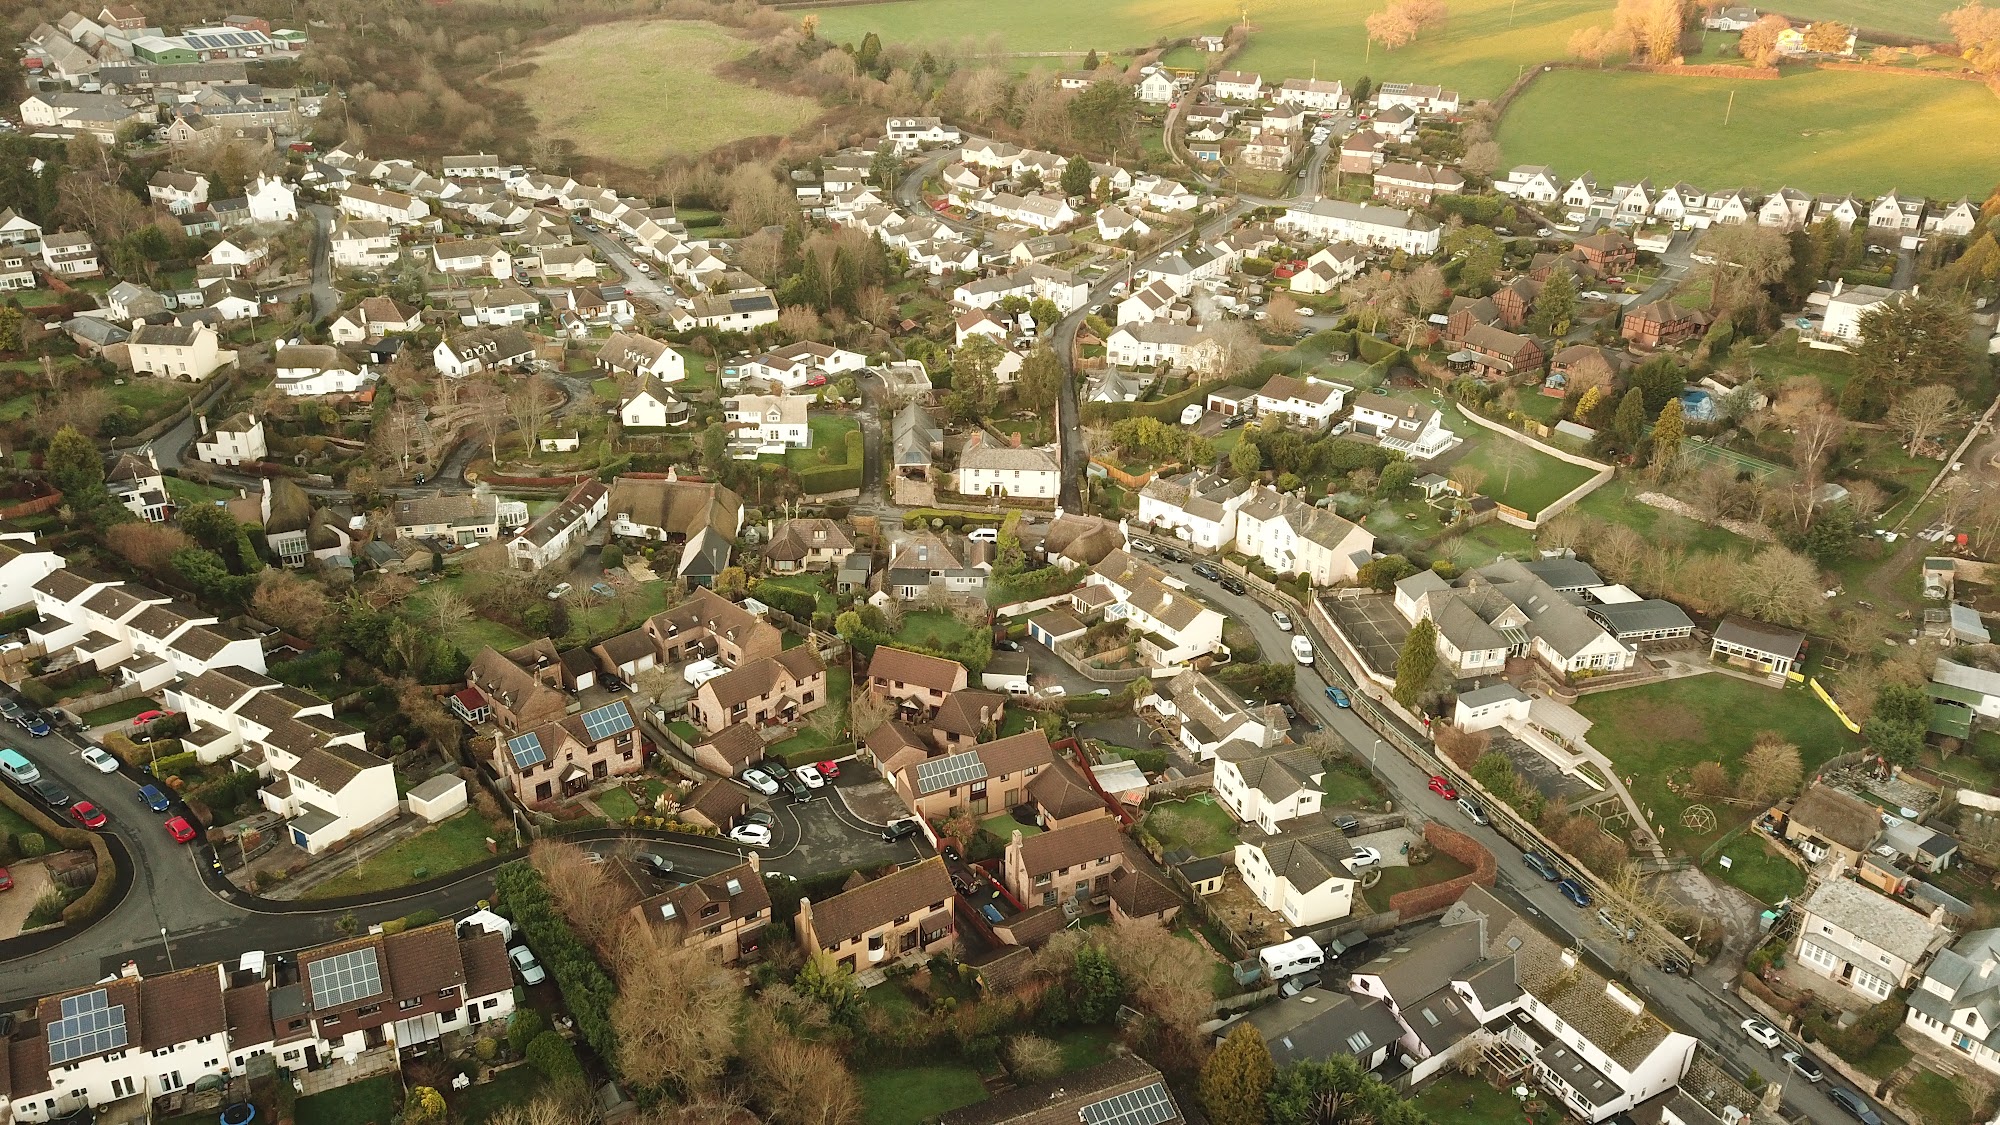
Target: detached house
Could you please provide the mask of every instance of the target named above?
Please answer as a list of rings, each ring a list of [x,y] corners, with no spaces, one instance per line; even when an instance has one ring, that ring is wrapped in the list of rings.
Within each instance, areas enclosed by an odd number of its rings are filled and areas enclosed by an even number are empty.
[[[273,358],[276,374],[274,386],[289,395],[302,397],[354,393],[375,381],[375,377],[336,348],[328,345],[297,344],[278,349]]]
[[[1142,562],[1123,549],[1110,552],[1090,573],[1084,585],[1100,587],[1111,596],[1102,608],[1105,621],[1123,621],[1136,636],[1139,654],[1146,663],[1159,668],[1181,664],[1213,652],[1220,645],[1224,616],[1195,597],[1184,585],[1150,563]]]
[[[1056,454],[1048,449],[992,444],[983,431],[974,431],[961,451],[956,490],[962,495],[996,498],[1055,499],[1060,488],[1061,466]]]
[[[1905,1026],[1955,1051],[1991,1073],[2000,1073],[2000,970],[2000,928],[1971,931],[1948,948],[1937,952],[1919,985],[1909,995]]]
[[[1673,346],[1698,336],[1707,329],[1707,317],[1698,310],[1685,308],[1668,299],[1655,302],[1629,310],[1624,316],[1621,326],[1621,336],[1638,347],[1653,349]]]
[[[1245,885],[1265,908],[1280,916],[1294,932],[1304,932],[1350,915],[1358,879],[1349,866],[1355,852],[1340,827],[1319,816],[1307,816],[1296,824],[1278,824],[1276,832],[1245,831],[1245,839],[1234,847],[1234,864]]]
[[[1383,446],[1418,461],[1430,460],[1457,445],[1461,439],[1442,424],[1442,413],[1438,408],[1373,392],[1356,395],[1352,417],[1355,432],[1372,436]]]
[[[1353,388],[1312,376],[1301,378],[1288,375],[1275,375],[1258,391],[1253,398],[1258,417],[1280,419],[1309,430],[1324,431],[1343,408],[1346,396]]]
[[[642,768],[646,749],[629,704],[622,700],[576,715],[561,718],[497,741],[492,760],[501,784],[511,789],[522,801],[532,803],[578,793],[610,777],[634,774]]]
[[[236,413],[210,429],[205,415],[200,417],[199,422],[202,433],[194,442],[197,459],[213,464],[233,466],[259,461],[269,453],[262,420],[245,413]]]
[[[1221,745],[1216,754],[1214,787],[1217,797],[1241,824],[1258,826],[1265,833],[1278,832],[1280,823],[1319,812],[1322,803],[1321,783],[1326,770],[1317,753],[1285,740],[1269,745],[1236,738]]]
[[[834,520],[822,518],[797,518],[788,520],[776,529],[762,552],[768,568],[777,573],[826,570],[834,566],[854,548],[851,540]]]
[[[688,709],[690,718],[706,733],[714,734],[736,723],[747,723],[753,727],[792,723],[824,706],[826,695],[826,669],[811,645],[803,645],[766,658],[748,662],[702,683]]]
[[[210,183],[205,175],[163,169],[153,175],[147,186],[150,201],[176,215],[186,215],[209,201]]]
[[[952,906],[956,894],[942,857],[933,857],[816,903],[801,898],[795,920],[800,945],[810,953],[825,952],[849,972],[862,972],[913,957],[924,957],[956,948],[956,929]]]
[[[628,429],[655,429],[685,424],[690,416],[688,404],[664,386],[658,377],[649,374],[641,377],[638,387],[630,396],[622,400],[618,412],[621,424]]]
[[[760,874],[760,857],[752,851],[743,863],[673,888],[638,903],[631,912],[635,918],[678,934],[681,945],[705,950],[723,964],[733,965],[757,956],[764,932],[774,919],[769,892]]]
[[[614,331],[598,349],[594,362],[599,369],[616,372],[627,372],[669,383],[681,381],[686,378],[684,357],[669,344],[634,333]]]
[[[931,710],[940,706],[948,695],[965,690],[968,685],[968,669],[956,661],[884,645],[877,648],[868,666],[866,690],[877,698],[895,701],[902,705]]]
[[[1294,496],[1259,485],[1254,487],[1238,511],[1234,550],[1259,560],[1280,575],[1302,574],[1318,587],[1353,580],[1359,568],[1372,558],[1374,535],[1338,515],[1331,507],[1316,507]]]
[[[458,378],[484,371],[498,370],[527,362],[534,357],[535,345],[519,328],[503,327],[499,328],[475,328],[462,331],[441,341],[433,350],[433,361],[439,372],[449,377]]]
[[[430,208],[424,201],[401,193],[362,185],[345,188],[338,196],[338,207],[341,213],[350,219],[378,221],[395,225],[412,225],[423,222],[430,216]]]
[[[563,558],[603,521],[608,509],[609,488],[600,481],[589,479],[578,483],[562,501],[535,519],[506,543],[510,564],[515,569],[535,571]]]
[[[1884,1001],[1896,990],[1910,984],[1927,961],[1952,938],[1944,920],[1945,908],[1938,904],[1922,910],[1847,878],[1838,869],[1804,901],[1795,952],[1798,966],[1862,994],[1872,1002]]]
[[[1178,741],[1200,761],[1215,760],[1223,746],[1236,741],[1258,746],[1273,746],[1287,739],[1290,723],[1275,704],[1256,708],[1203,674],[1188,669],[1171,680],[1164,691],[1150,697],[1149,705],[1178,731]]]
[[[1101,818],[1030,836],[1015,830],[1003,856],[1002,881],[1012,895],[1027,907],[1055,906],[1060,902],[1074,902],[1080,905],[1108,897],[1115,874],[1127,865],[1124,835],[1116,819]]]
[[[217,370],[236,361],[237,352],[220,348],[218,336],[213,328],[199,322],[186,325],[136,324],[128,341],[129,362],[134,372],[197,382],[205,381]]]
[[[85,278],[98,276],[101,272],[98,249],[91,235],[86,232],[60,232],[43,236],[41,240],[41,256],[44,266],[50,272],[65,278]]]

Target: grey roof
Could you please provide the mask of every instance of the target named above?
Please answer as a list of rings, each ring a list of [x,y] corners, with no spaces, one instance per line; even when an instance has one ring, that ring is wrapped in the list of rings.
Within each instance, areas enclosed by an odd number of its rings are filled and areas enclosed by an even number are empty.
[[[1450,588],[1450,584],[1433,570],[1425,569],[1412,574],[1399,581],[1396,585],[1397,592],[1414,600],[1433,592]]]
[[[1926,916],[1853,880],[1838,878],[1823,883],[1804,904],[1805,912],[1827,920],[1911,964],[1920,962],[1933,941],[1945,931]]]
[[[1530,561],[1521,564],[1524,569],[1557,590],[1579,589],[1603,585],[1603,580],[1590,565],[1578,559],[1557,557]]]
[[[1458,703],[1466,707],[1474,709],[1496,703],[1525,700],[1531,698],[1514,685],[1505,681],[1458,695]]]
[[[1673,629],[1693,629],[1693,622],[1683,610],[1673,603],[1662,599],[1648,599],[1643,601],[1589,606],[1586,612],[1617,638],[1639,633]]]
[[[1482,960],[1480,927],[1470,925],[1456,925],[1429,930],[1355,968],[1355,972],[1379,977],[1391,998],[1406,1006],[1446,986],[1462,972]]]
[[[1281,1068],[1295,1061],[1323,1059],[1337,1052],[1364,1058],[1379,1047],[1392,1046],[1401,1035],[1400,1027],[1389,1007],[1374,998],[1334,992],[1316,987],[1250,1012],[1244,1019],[1264,1037],[1274,1063]]]
[[[1958,664],[1941,657],[1936,663],[1933,676],[1934,682],[1964,689],[1988,696],[2000,696],[2000,673]]]
[[[1796,659],[1805,642],[1805,635],[1798,631],[1738,617],[1729,617],[1715,629],[1714,640],[1789,659]]]
[[[895,463],[902,467],[928,467],[932,461],[930,448],[941,440],[941,431],[917,402],[911,402],[897,415],[893,423],[893,440]]]
[[[1279,833],[1252,838],[1243,842],[1260,850],[1273,874],[1282,877],[1301,892],[1310,891],[1335,880],[1352,881],[1355,877],[1348,865],[1354,851],[1341,829],[1322,818],[1299,818],[1308,822],[1309,827],[1294,832],[1281,823]]]

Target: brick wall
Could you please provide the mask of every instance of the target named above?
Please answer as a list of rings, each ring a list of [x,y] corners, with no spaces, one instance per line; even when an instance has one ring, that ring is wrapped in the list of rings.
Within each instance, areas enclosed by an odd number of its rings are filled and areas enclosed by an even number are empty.
[[[1433,914],[1441,913],[1459,898],[1468,887],[1475,884],[1490,887],[1494,885],[1498,864],[1491,853],[1469,836],[1435,822],[1425,824],[1424,835],[1426,843],[1437,851],[1450,856],[1473,868],[1468,874],[1442,883],[1401,892],[1390,897],[1387,907],[1404,923]]]

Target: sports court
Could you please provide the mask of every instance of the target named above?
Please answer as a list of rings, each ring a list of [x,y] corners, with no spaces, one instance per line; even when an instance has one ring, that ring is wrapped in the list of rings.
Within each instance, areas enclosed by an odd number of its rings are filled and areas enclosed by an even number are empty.
[[[1360,652],[1371,668],[1380,674],[1393,676],[1398,657],[1411,628],[1396,609],[1392,595],[1369,593],[1350,597],[1323,596],[1322,604],[1347,638]]]

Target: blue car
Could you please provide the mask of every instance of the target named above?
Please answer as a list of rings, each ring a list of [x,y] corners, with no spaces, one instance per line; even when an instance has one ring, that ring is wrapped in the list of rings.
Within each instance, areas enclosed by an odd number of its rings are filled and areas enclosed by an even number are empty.
[[[166,812],[170,807],[170,799],[156,786],[149,784],[138,789],[138,795],[152,812]]]
[[[1586,890],[1577,882],[1571,879],[1563,879],[1556,883],[1557,889],[1574,905],[1581,908],[1589,907],[1592,903],[1592,899]]]
[[[1326,689],[1326,695],[1337,707],[1345,709],[1351,708],[1351,699],[1343,689],[1330,685]]]
[[[982,905],[982,912],[989,922],[1000,925],[1004,920],[1003,916],[996,906],[990,902]]]
[[[1525,852],[1522,857],[1524,864],[1547,881],[1558,881],[1561,877],[1560,873],[1544,858],[1533,852]]]
[[[52,730],[41,714],[30,712],[21,724],[24,730],[32,736],[37,738],[47,736]]]

